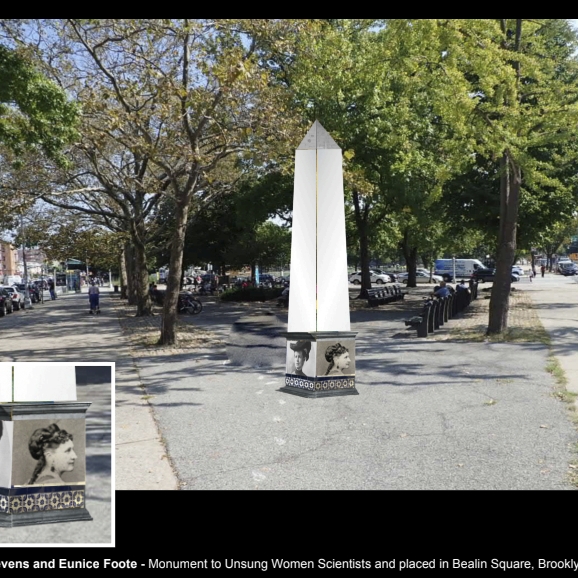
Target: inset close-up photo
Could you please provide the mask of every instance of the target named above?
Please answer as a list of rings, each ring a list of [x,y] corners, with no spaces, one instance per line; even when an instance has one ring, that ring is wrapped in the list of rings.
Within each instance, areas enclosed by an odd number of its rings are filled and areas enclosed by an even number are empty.
[[[112,473],[112,425],[111,398],[114,364],[86,365],[38,363],[1,363],[0,368],[0,526],[0,544],[93,544],[112,545],[113,492]],[[51,525],[50,533],[45,530],[47,523]]]

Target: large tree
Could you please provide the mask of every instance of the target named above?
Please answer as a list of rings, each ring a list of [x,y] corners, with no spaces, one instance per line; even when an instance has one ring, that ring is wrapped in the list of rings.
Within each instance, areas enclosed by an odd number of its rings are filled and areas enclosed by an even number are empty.
[[[297,85],[303,106],[318,118],[344,150],[344,182],[351,199],[359,243],[362,274],[362,294],[370,288],[369,259],[371,242],[385,229],[401,246],[410,272],[409,285],[415,287],[415,270],[418,253],[432,251],[440,246],[439,221],[443,219],[443,212],[439,202],[443,183],[467,163],[464,118],[473,107],[467,93],[468,83],[462,78],[448,77],[443,35],[436,21],[338,21],[328,22],[324,39],[311,48],[312,55],[301,63]]]
[[[15,225],[15,214],[13,209],[17,205],[24,206],[25,201],[11,185],[9,178],[14,170],[25,165],[25,155],[35,152],[46,156],[61,165],[65,162],[64,147],[77,137],[76,129],[79,113],[78,105],[71,101],[63,89],[40,72],[24,49],[4,44],[0,41],[0,228],[9,228]],[[32,202],[28,199],[28,206]]]
[[[122,230],[130,234],[139,273],[139,314],[149,313],[146,263],[147,225],[163,195],[172,197],[172,211],[169,274],[160,341],[167,345],[175,341],[176,304],[178,296],[185,232],[191,208],[203,205],[211,196],[212,175],[223,160],[232,155],[241,157],[249,151],[284,148],[286,142],[293,142],[296,122],[285,114],[285,94],[279,85],[269,81],[275,58],[280,55],[291,55],[299,33],[311,27],[311,22],[276,20],[191,20],[187,19],[125,20],[72,20],[41,23],[38,34],[43,36],[43,56],[53,72],[84,103],[83,140],[74,152],[76,163],[75,171],[62,174],[60,186],[43,197],[59,206],[98,215],[114,230]],[[53,26],[52,34],[41,34],[46,26]]]

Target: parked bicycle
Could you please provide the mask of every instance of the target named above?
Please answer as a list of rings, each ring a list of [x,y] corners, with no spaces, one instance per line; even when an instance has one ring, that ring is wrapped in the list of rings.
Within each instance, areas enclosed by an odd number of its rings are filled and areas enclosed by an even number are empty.
[[[178,313],[186,313],[192,315],[199,314],[202,310],[202,304],[200,300],[187,291],[180,293],[178,301],[177,308]]]

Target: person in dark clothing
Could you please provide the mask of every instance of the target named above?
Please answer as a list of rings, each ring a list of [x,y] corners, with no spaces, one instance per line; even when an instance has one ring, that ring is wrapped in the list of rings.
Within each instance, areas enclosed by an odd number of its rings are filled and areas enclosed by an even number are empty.
[[[53,279],[49,279],[48,282],[48,287],[51,298],[51,300],[55,300],[56,299],[56,295],[55,290],[54,283]]]
[[[435,290],[433,294],[436,297],[440,298],[448,296],[451,292],[449,288],[447,286],[445,281],[441,281],[439,289]]]

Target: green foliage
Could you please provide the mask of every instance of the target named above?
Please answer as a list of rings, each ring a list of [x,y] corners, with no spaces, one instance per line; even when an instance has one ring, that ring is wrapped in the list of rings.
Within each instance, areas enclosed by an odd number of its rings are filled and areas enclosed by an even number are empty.
[[[285,214],[291,202],[293,186],[291,178],[274,171],[257,179],[244,179],[236,185],[234,194],[223,194],[215,196],[212,202],[199,207],[190,218],[185,242],[184,257],[184,266],[211,263],[239,268],[256,263],[266,268],[288,264],[290,259],[290,230],[266,220],[270,216]]]
[[[224,301],[243,302],[252,302],[256,301],[263,302],[275,299],[281,295],[283,288],[246,287],[246,288],[232,289],[224,292],[220,295],[220,299]]]
[[[49,157],[62,163],[64,159],[62,148],[78,136],[76,128],[79,115],[79,105],[69,101],[65,92],[55,83],[49,80],[36,69],[28,59],[18,52],[0,44],[0,142],[16,154],[20,154],[27,149],[38,147]]]
[[[26,239],[42,249],[48,260],[63,261],[70,259],[77,259],[87,264],[91,267],[104,270],[117,270],[118,266],[122,243],[122,236],[97,227],[92,227],[69,215],[61,215],[61,220],[53,222],[54,214],[36,218],[34,227],[28,226],[26,230]]]

